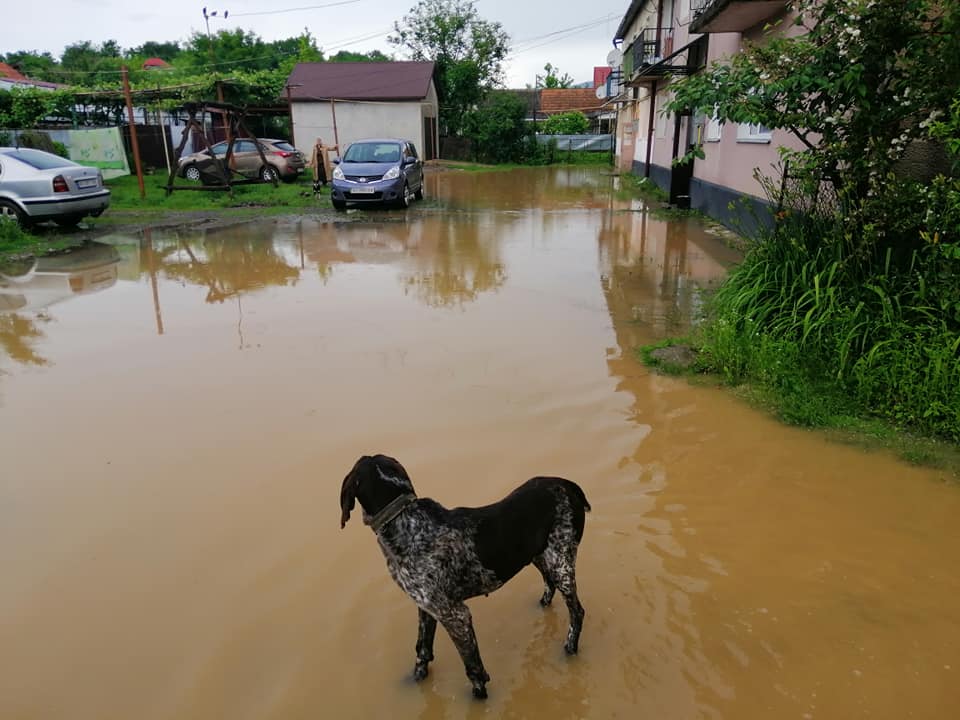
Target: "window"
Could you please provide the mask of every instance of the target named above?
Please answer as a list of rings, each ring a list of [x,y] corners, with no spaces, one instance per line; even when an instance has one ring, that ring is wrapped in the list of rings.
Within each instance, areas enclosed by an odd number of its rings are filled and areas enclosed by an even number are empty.
[[[723,123],[718,119],[716,115],[714,115],[707,119],[705,133],[705,142],[719,142],[721,138],[722,127]]]
[[[30,149],[20,148],[8,153],[8,157],[12,158],[38,170],[54,169],[75,166],[78,165],[69,160],[41,151]]]
[[[737,142],[769,143],[772,138],[772,130],[766,127],[758,124],[738,124]]]
[[[656,137],[662,139],[667,137],[668,128],[673,118],[672,114],[662,112],[662,110],[657,110],[656,131]]]

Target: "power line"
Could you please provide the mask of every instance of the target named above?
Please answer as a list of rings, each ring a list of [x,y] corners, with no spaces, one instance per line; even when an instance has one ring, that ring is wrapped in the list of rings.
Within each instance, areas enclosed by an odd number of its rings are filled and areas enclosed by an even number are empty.
[[[516,46],[524,45],[558,35],[596,26],[620,16],[616,14],[609,14],[603,17],[588,21],[583,24],[555,31],[541,35],[517,41],[513,44]]]
[[[364,0],[340,0],[342,1],[316,5],[299,7],[274,10],[239,13],[235,13],[230,17],[244,17],[255,16],[272,15],[303,11],[355,4]]]

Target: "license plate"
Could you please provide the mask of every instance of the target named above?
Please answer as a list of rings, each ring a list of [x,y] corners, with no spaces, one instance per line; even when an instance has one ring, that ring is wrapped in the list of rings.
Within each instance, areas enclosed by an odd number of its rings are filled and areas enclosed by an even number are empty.
[[[371,187],[358,187],[356,188],[352,188],[350,192],[353,194],[374,194],[375,189]]]
[[[98,184],[96,179],[77,179],[77,188],[87,188],[94,187]]]

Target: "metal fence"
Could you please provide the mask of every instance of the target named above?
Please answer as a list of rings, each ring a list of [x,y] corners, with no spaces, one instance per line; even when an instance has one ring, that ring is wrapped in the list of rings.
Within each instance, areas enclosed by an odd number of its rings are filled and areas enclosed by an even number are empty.
[[[548,144],[552,141],[556,143],[557,150],[570,151],[609,152],[613,146],[613,138],[612,134],[590,135],[549,135],[539,134],[535,137],[540,144]]]

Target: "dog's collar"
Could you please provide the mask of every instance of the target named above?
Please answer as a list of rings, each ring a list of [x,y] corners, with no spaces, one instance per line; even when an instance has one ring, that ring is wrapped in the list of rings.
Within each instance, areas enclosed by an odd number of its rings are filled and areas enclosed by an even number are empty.
[[[415,494],[406,493],[399,496],[393,500],[373,517],[370,523],[371,528],[377,535],[386,526],[400,515],[416,498]]]

